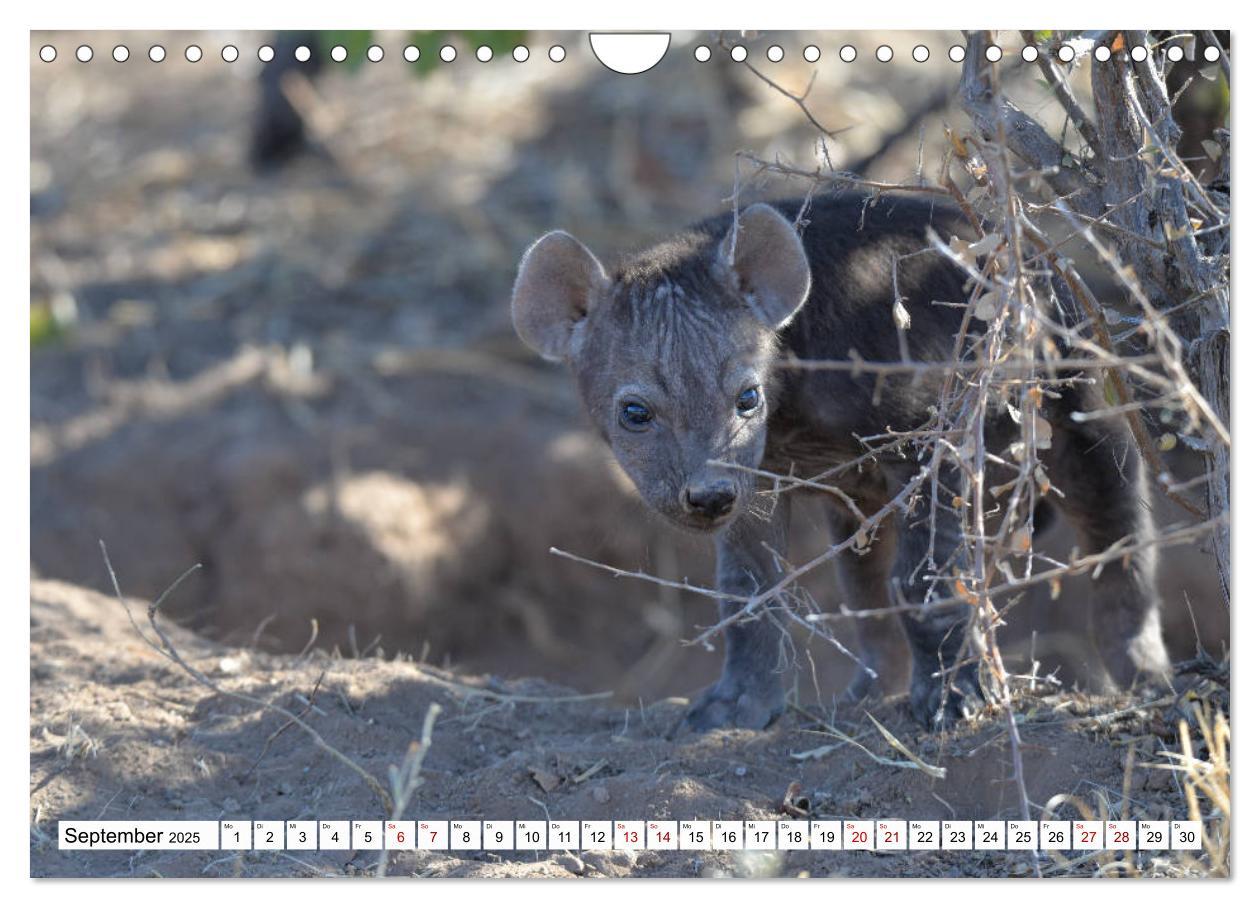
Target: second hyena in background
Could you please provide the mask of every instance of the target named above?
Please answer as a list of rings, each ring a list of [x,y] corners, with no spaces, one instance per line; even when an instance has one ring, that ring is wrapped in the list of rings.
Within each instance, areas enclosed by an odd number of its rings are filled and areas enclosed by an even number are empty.
[[[941,378],[887,378],[876,395],[873,375],[775,367],[785,354],[804,360],[840,359],[950,361],[961,322],[961,302],[967,298],[966,275],[930,248],[928,229],[945,238],[972,233],[956,209],[913,198],[838,194],[813,199],[797,232],[798,201],[755,205],[705,221],[607,270],[583,244],[562,230],[548,233],[531,246],[521,261],[512,299],[512,319],[521,338],[543,356],[569,364],[590,418],[647,504],[676,524],[715,537],[719,590],[744,598],[764,590],[782,576],[791,498],[812,491],[802,488],[771,498],[753,472],[716,465],[714,461],[808,478],[865,453],[857,438],[922,427],[939,395]],[[1067,517],[1088,552],[1152,533],[1145,474],[1123,422],[1105,419],[1074,422],[1070,413],[1099,407],[1090,386],[1070,383],[1044,407],[1054,440],[1043,461],[1061,496],[1047,499]],[[926,572],[944,573],[963,545],[963,530],[951,505],[957,477],[943,469],[934,521],[923,494],[881,527],[864,552],[845,551],[838,560],[844,593],[851,608],[882,608],[894,601],[920,603],[952,594]],[[1094,580],[1089,623],[1110,679],[1122,686],[1169,673],[1160,627],[1155,552],[1149,548],[1127,559],[1108,562]],[[720,726],[765,727],[784,708],[781,629],[765,616],[727,626],[723,675],[691,705],[686,721],[697,730]],[[910,709],[926,727],[965,715],[980,694],[974,661],[950,673],[965,645],[968,606],[899,612],[913,656]],[[885,505],[920,467],[907,452],[828,477],[869,516]],[[813,491],[827,502],[834,537],[847,540],[859,526],[855,515],[834,496]],[[1004,410],[985,424],[990,450],[999,451],[1014,440],[1014,425]],[[894,266],[898,293],[911,317],[902,348],[892,315]],[[869,675],[861,672],[848,694],[856,699],[870,693]],[[865,645],[864,661],[879,672],[880,649]],[[724,617],[743,604],[733,599],[720,605]]]

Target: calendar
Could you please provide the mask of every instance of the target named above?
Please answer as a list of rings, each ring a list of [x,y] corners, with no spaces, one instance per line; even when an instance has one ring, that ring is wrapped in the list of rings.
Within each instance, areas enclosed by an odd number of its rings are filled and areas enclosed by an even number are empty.
[[[870,820],[610,820],[572,821],[451,820],[189,821],[59,821],[59,847],[64,850],[286,850],[353,851],[390,850],[506,852],[529,851],[913,851],[1199,851],[1203,848],[1204,822],[1187,820],[1048,821]]]
[[[8,180],[16,183],[20,267],[5,270],[30,330],[0,332],[21,405],[9,422],[27,432],[29,546],[9,547],[29,576],[27,685],[29,875],[42,878],[1086,876],[1223,877],[1232,874],[1231,553],[1232,376],[1254,358],[1232,356],[1232,120],[1232,32],[1189,28],[1208,11],[1153,0],[1127,11],[1130,29],[1054,29],[1058,4],[1029,8],[1031,30],[985,28],[1013,10],[942,4],[928,17],[888,6],[895,27],[861,28],[862,9],[745,1],[586,5],[569,16],[516,2],[400,5],[371,0],[341,10],[165,4],[160,16],[33,6],[56,27],[29,29],[12,60]]]

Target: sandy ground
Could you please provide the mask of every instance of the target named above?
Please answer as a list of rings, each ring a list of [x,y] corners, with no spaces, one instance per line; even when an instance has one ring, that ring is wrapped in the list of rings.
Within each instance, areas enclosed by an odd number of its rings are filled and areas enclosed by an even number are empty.
[[[810,818],[1013,818],[1016,801],[1003,722],[993,714],[940,736],[917,731],[898,699],[873,705],[871,714],[926,763],[945,769],[945,778],[875,762],[901,760],[859,708],[829,716],[829,723],[862,744],[868,754],[794,711],[766,732],[722,731],[668,738],[684,705],[672,698],[633,709],[614,708],[546,682],[461,675],[411,661],[272,655],[218,645],[172,626],[169,635],[180,654],[225,693],[211,692],[144,642],[117,600],[61,582],[36,580],[32,591],[31,870],[37,876],[337,876],[376,873],[380,853],[166,852],[60,852],[55,845],[57,819],[382,819],[383,807],[363,780],[281,717],[225,695],[241,692],[298,712],[327,743],[382,782],[418,737],[429,703],[441,705],[419,791],[403,813],[404,818],[602,819],[783,818],[787,792]],[[1183,791],[1172,771],[1142,766],[1170,745],[1177,721],[1199,701],[1226,706],[1224,689],[1206,677],[1184,677],[1184,691],[1146,706],[1126,700],[1057,695],[1020,703],[1029,797],[1039,805],[1062,793],[1078,797],[1057,816],[1071,818],[1083,807],[1096,817],[1179,818],[1186,815]],[[945,852],[911,855],[848,853],[430,853],[391,853],[389,875],[504,877],[527,876],[1029,876],[1039,865],[1026,853]],[[1208,862],[1166,855],[1127,855],[1129,872],[1162,876],[1200,875]],[[1042,855],[1043,874],[1092,875],[1125,854]],[[132,601],[130,610],[143,625],[146,603]]]

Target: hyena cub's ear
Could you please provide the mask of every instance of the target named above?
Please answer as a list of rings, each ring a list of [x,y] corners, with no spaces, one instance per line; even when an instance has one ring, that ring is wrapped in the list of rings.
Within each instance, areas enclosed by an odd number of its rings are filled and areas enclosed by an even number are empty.
[[[563,360],[569,356],[574,328],[585,317],[594,298],[607,284],[608,278],[600,262],[582,243],[566,232],[557,230],[544,235],[526,251],[519,266],[511,303],[512,320],[518,334],[525,343],[544,357],[553,360]]]
[[[808,296],[811,282],[809,263],[803,246],[794,226],[770,205],[756,203],[740,213],[737,225],[733,226],[719,247],[719,256],[733,270],[738,286],[761,321],[776,330],[785,327]]]

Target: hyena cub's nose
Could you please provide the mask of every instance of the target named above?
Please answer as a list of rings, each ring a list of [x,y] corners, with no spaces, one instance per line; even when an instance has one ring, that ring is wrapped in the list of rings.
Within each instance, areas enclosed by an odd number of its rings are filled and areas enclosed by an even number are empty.
[[[688,511],[713,519],[724,516],[731,511],[736,499],[735,487],[730,481],[723,480],[699,486],[689,486],[684,489],[682,497],[684,505]]]

